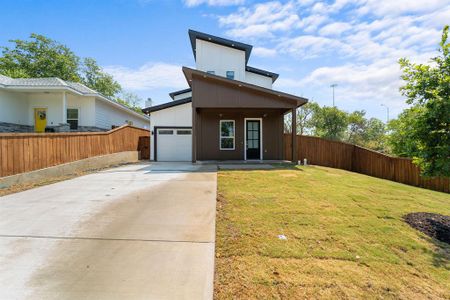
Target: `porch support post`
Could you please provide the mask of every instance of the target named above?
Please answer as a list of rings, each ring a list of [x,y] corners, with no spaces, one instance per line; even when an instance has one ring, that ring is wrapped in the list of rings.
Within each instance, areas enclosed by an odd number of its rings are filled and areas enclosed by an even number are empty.
[[[292,152],[292,161],[293,163],[297,163],[298,159],[297,146],[297,137],[296,116],[296,108],[294,108],[291,110],[292,120],[291,126],[292,130],[291,136],[292,142],[291,140],[292,148],[291,146]]]
[[[197,114],[196,107],[192,106],[192,163],[195,163],[197,155],[196,156],[197,140],[197,133],[196,135],[197,127]]]
[[[66,92],[63,92],[62,99],[62,123],[65,124],[67,123],[67,99]]]

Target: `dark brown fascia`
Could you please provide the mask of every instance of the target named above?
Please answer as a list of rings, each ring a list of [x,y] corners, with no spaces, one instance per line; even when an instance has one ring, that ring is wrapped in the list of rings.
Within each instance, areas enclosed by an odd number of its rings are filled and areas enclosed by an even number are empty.
[[[169,93],[169,95],[174,101],[174,98],[175,96],[190,92],[193,90],[191,88],[187,88],[187,89],[180,90],[173,92]]]
[[[276,81],[279,76],[280,75],[269,71],[268,71],[249,66],[246,66],[246,71],[257,74],[263,76],[268,77],[272,79],[272,83]]]
[[[149,107],[142,109],[142,112],[146,114],[153,112],[180,105],[187,103],[192,102],[192,98],[190,97],[182,99],[179,100],[176,100],[158,105]]]
[[[272,96],[277,99],[290,102],[294,104],[298,107],[303,105],[307,103],[308,99],[278,91],[266,88],[248,83],[236,80],[230,79],[220,76],[211,74],[198,70],[193,69],[183,66],[182,69],[186,79],[190,87],[192,87],[192,81],[194,76],[202,77],[209,80],[220,82],[232,85],[238,88],[245,88],[249,90],[258,92]]]

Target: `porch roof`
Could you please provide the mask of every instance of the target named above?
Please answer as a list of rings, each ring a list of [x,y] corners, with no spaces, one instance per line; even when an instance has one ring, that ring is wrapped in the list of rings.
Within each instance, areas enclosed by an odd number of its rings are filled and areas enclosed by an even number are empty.
[[[206,82],[225,85],[230,87],[234,90],[250,93],[256,93],[262,95],[263,97],[272,101],[277,101],[280,103],[280,107],[286,107],[286,104],[293,108],[301,106],[307,103],[309,101],[305,98],[301,97],[279,91],[274,90],[251,84],[246,82],[235,80],[224,77],[211,74],[198,70],[186,67],[181,68],[190,87],[192,87],[193,81],[196,78]],[[237,107],[246,107],[246,104],[244,102],[238,101],[242,103]],[[254,105],[250,105],[247,107],[254,107]]]

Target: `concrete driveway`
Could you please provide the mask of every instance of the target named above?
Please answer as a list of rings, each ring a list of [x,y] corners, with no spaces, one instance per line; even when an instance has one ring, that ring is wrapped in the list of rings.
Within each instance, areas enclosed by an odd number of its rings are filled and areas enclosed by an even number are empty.
[[[216,167],[176,163],[163,163],[147,164],[143,163],[111,169],[11,195],[0,197],[0,299],[212,299],[213,288],[215,219],[216,188],[217,184]]]

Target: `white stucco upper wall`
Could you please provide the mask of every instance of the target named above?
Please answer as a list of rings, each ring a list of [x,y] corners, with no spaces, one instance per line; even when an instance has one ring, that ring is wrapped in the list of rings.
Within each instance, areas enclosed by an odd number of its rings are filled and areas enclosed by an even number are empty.
[[[219,45],[215,43],[197,39],[196,42],[196,66],[198,70],[206,72],[213,71],[215,75],[226,77],[226,71],[234,71],[235,76],[234,79],[240,81],[246,82],[266,88],[272,89],[272,78],[270,77],[264,76],[251,72],[246,71],[245,51],[231,48],[226,46]],[[186,94],[176,95],[174,100],[186,98]]]
[[[190,91],[182,94],[176,95],[175,95],[173,100],[178,100],[187,98],[192,96],[192,92]]]
[[[239,50],[198,39],[196,41],[196,65],[197,69],[205,72],[210,71],[214,71],[215,75],[226,76],[226,71],[235,71],[235,80],[244,81],[245,79],[245,51]]]
[[[246,71],[245,82],[256,85],[271,89],[272,89],[272,78],[270,77],[264,76],[251,72]]]

